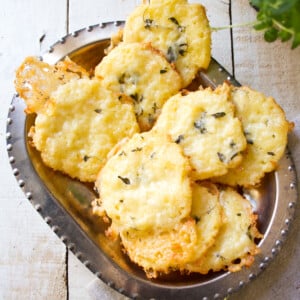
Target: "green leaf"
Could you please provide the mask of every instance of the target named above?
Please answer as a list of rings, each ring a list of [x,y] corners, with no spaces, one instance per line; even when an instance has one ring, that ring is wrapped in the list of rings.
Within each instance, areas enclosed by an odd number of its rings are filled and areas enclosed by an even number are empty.
[[[278,30],[274,28],[270,28],[272,29],[269,29],[266,31],[264,35],[264,39],[268,42],[273,42],[277,39],[278,35]]]
[[[292,44],[292,49],[293,49],[297,48],[300,44],[300,32],[298,33],[297,33],[294,37]]]
[[[264,37],[267,42],[273,42],[279,38],[283,43],[289,40],[292,40],[292,50],[300,45],[300,0],[249,0],[250,4],[256,7],[258,11],[257,16],[257,23],[253,26],[255,30],[264,30]]]
[[[272,20],[270,25],[270,22],[263,21],[259,23],[258,23],[253,26],[255,30],[259,30],[257,31],[269,28],[272,26]]]
[[[274,4],[271,3],[275,1],[267,1],[269,2],[269,6],[271,11],[274,16],[278,16],[287,12],[291,11],[297,2],[299,0],[276,0]]]
[[[282,40],[280,41],[285,42],[291,39],[292,35],[292,34],[286,31],[282,30],[280,32],[279,30],[278,37]]]
[[[264,1],[262,0],[250,0],[250,4],[255,7],[257,8],[261,7],[261,6]]]
[[[269,18],[268,18],[264,11],[259,11],[257,14],[257,20],[262,21],[266,21],[267,19],[271,19]]]
[[[260,3],[264,1],[261,0],[250,0],[251,5],[256,6],[260,6]]]

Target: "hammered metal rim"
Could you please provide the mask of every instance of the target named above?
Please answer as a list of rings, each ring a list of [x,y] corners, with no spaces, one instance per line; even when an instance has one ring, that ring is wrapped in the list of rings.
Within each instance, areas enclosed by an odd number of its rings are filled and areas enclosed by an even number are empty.
[[[108,285],[120,293],[133,299],[173,299],[176,295],[176,299],[185,299],[188,295],[189,299],[220,299],[236,291],[257,277],[268,265],[274,258],[280,250],[286,237],[294,216],[298,196],[296,172],[291,156],[288,149],[280,163],[280,168],[275,174],[277,193],[276,205],[273,216],[264,238],[259,244],[261,252],[256,258],[255,262],[250,269],[244,269],[237,273],[225,273],[210,282],[192,285],[187,287],[168,287],[138,278],[127,273],[107,258],[101,251],[87,236],[80,226],[72,219],[68,213],[56,200],[40,179],[28,158],[28,154],[26,149],[24,133],[25,116],[24,111],[25,105],[16,93],[9,108],[6,135],[8,155],[12,170],[18,184],[35,209],[61,240],[75,255],[83,264]],[[64,37],[52,46],[41,58],[52,65],[67,55],[85,45],[104,39],[109,39],[116,29],[124,24],[124,20],[94,25],[74,32]],[[225,69],[213,59],[208,72],[200,74],[211,86],[226,80],[235,85],[240,85]]]

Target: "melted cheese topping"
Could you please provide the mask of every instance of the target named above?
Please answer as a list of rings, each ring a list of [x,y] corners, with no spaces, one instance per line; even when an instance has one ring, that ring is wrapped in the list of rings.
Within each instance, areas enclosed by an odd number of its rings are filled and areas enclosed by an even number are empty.
[[[112,50],[99,64],[95,70],[95,75],[101,78],[105,86],[115,92],[120,94],[124,94],[132,98],[138,122],[142,130],[147,130],[151,128],[160,112],[163,105],[167,99],[179,91],[182,85],[181,79],[179,75],[167,61],[167,60],[149,45],[145,45],[138,43],[126,44],[122,43]]]
[[[236,108],[237,114],[242,123],[245,136],[248,144],[247,149],[244,154],[244,158],[241,164],[237,168],[229,170],[229,173],[216,179],[215,181],[235,186],[238,185],[248,186],[257,184],[266,172],[271,172],[277,167],[277,163],[284,153],[287,143],[287,135],[292,125],[286,119],[283,111],[273,98],[267,97],[263,94],[246,87],[234,88],[232,95],[232,100]]]
[[[185,269],[191,272],[198,272],[198,262],[204,254],[212,245],[214,243],[221,226],[223,225],[222,218],[222,208],[220,204],[219,197],[219,192],[217,188],[214,184],[207,182],[203,182],[201,183],[195,183],[193,187],[193,195],[191,216],[195,219],[196,223],[197,237],[197,241],[194,250],[194,254],[191,260],[186,264]]]
[[[174,63],[176,67],[183,79],[184,86],[186,86],[192,81],[199,69],[208,67],[210,61],[211,51],[211,34],[208,20],[206,16],[205,8],[199,4],[188,4],[184,1],[169,1],[162,3],[154,2],[150,2],[150,5],[142,5],[137,7],[130,15],[127,19],[124,30],[124,41],[127,43],[138,42],[151,43],[151,45],[161,51],[170,62]]]
[[[169,99],[165,105],[159,118],[153,130],[163,133],[169,134],[174,142],[178,143],[183,149],[185,155],[190,158],[191,165],[193,169],[193,178],[198,179],[206,179],[215,176],[225,174],[229,169],[238,166],[242,159],[241,151],[245,150],[246,142],[240,120],[234,116],[234,107],[229,98],[231,89],[228,85],[225,84],[214,91],[207,89],[185,94],[178,94]]]
[[[34,146],[40,151],[44,163],[52,168],[63,172],[82,181],[95,181],[99,171],[104,164],[108,153],[115,144],[125,137],[132,135],[139,131],[131,104],[122,104],[115,95],[101,86],[99,80],[82,79],[75,80],[61,86],[52,94],[52,98],[46,109],[39,113],[35,121],[35,125],[30,134],[33,140]]]
[[[236,271],[240,270],[242,266],[248,266],[252,264],[254,259],[254,255],[258,253],[259,249],[254,241],[257,238],[261,238],[261,234],[256,230],[256,217],[252,212],[250,203],[234,190],[230,188],[227,188],[220,193],[220,202],[222,206],[224,214],[223,217],[223,224],[217,236],[214,244],[194,267],[199,272],[206,275],[210,270],[214,271],[225,270]]]
[[[174,143],[170,142],[165,136],[155,135],[148,132],[141,134],[137,134],[120,146],[118,150],[107,162],[96,181],[96,185],[100,193],[100,198],[103,208],[107,214],[118,227],[123,230],[127,229],[144,230],[155,227],[157,231],[169,229],[189,215],[191,208],[191,198],[192,198],[189,174],[190,169],[188,161],[183,155],[180,147]]]

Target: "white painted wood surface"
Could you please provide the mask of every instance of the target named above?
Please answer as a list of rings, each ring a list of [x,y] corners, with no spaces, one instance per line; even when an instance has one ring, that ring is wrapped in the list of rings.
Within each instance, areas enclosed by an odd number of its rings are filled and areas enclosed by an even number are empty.
[[[66,250],[64,246],[33,209],[17,185],[8,162],[5,143],[5,130],[8,107],[14,92],[13,82],[15,69],[22,61],[25,56],[32,54],[37,55],[44,47],[40,43],[40,37],[47,33],[45,42],[53,43],[58,37],[65,34],[65,28],[66,6],[61,0],[53,1],[1,1],[0,10],[0,95],[1,116],[0,120],[1,132],[0,163],[1,167],[0,176],[0,207],[0,299],[66,299],[67,295],[66,284]]]
[[[120,299],[124,298],[95,279],[94,275],[82,265],[72,253],[68,253],[62,243],[43,221],[25,198],[12,173],[7,157],[5,141],[6,119],[9,104],[14,91],[13,81],[15,69],[27,55],[36,55],[42,52],[62,36],[77,29],[102,22],[125,18],[139,1],[134,0],[11,0],[1,2],[0,13],[0,167],[0,299]],[[300,160],[297,155],[300,151],[300,49],[291,51],[288,44],[274,43],[269,45],[263,41],[261,34],[247,28],[237,28],[232,31],[233,42],[232,44],[230,30],[214,32],[212,49],[214,57],[230,71],[235,73],[236,78],[243,84],[249,85],[275,97],[286,111],[288,118],[296,123],[295,132],[291,134],[289,144],[300,175]],[[261,300],[300,299],[300,274],[299,270],[300,252],[300,217],[298,205],[297,218],[292,227],[288,239],[279,255],[266,271],[257,279],[238,293],[230,297],[230,299],[256,299]],[[238,24],[253,20],[256,12],[248,5],[247,0],[235,1],[231,0],[194,0],[190,2],[201,2],[206,5],[208,16],[213,27],[229,25],[231,12],[233,23]],[[92,288],[99,293],[97,297],[89,292]]]

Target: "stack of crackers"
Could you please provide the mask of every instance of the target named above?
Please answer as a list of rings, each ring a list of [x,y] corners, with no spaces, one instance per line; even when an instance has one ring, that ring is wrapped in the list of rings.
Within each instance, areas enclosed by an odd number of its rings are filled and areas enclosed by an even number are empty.
[[[29,134],[33,147],[40,151],[43,162],[53,169],[64,173],[83,182],[94,182],[100,196],[92,203],[94,212],[111,224],[106,233],[109,239],[120,238],[124,251],[134,263],[142,267],[149,279],[174,271],[205,274],[221,270],[238,271],[244,266],[250,266],[259,250],[258,241],[262,236],[257,227],[257,218],[250,204],[239,191],[241,187],[251,187],[259,184],[265,173],[275,170],[287,144],[287,135],[292,126],[286,119],[283,111],[274,99],[248,87],[235,87],[225,83],[213,89],[201,87],[196,91],[189,91],[189,86],[199,71],[209,67],[211,55],[211,31],[204,7],[199,4],[190,4],[185,0],[152,0],[137,7],[128,18],[118,41],[114,38],[108,53],[96,67],[92,76],[85,70],[68,59],[51,66],[32,57],[26,59],[17,71],[16,89],[27,105],[26,113],[36,113],[35,123]]]

